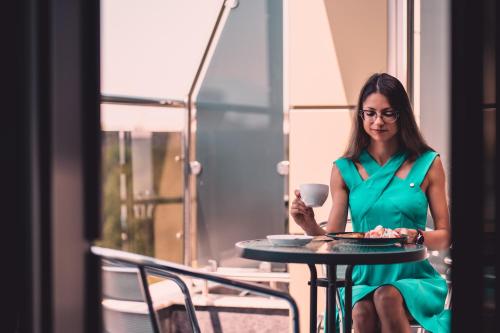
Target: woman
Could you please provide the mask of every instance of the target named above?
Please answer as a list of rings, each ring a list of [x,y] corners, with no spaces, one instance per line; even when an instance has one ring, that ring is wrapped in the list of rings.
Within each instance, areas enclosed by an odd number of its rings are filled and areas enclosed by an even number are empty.
[[[375,74],[369,78],[361,90],[358,102],[359,114],[355,117],[352,136],[345,155],[333,164],[330,185],[333,202],[325,232],[315,221],[313,210],[305,206],[297,190],[291,208],[291,214],[296,223],[310,236],[345,231],[348,207],[350,208],[353,230],[367,232],[380,225],[408,235],[407,242],[424,244],[430,250],[448,249],[450,242],[450,229],[448,209],[445,192],[445,175],[440,157],[425,142],[418,129],[408,97],[401,83],[395,78],[387,74]],[[353,326],[356,332],[410,332],[410,320],[414,319],[430,332],[449,332],[449,311],[443,310],[447,291],[447,284],[426,260],[422,262],[390,265],[355,266],[353,274]],[[428,207],[432,215],[435,227],[434,231],[425,231]]]

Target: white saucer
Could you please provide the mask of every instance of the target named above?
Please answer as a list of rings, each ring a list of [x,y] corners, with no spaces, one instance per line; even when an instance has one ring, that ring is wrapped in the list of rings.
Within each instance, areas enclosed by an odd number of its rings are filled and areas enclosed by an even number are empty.
[[[303,246],[307,244],[313,240],[314,236],[300,235],[268,235],[267,238],[273,246]]]

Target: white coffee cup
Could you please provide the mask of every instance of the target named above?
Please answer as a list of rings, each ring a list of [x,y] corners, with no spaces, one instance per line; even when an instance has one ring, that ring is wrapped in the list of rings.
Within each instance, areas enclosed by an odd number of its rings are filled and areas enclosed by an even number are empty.
[[[309,207],[319,207],[323,205],[326,200],[328,196],[329,186],[324,184],[310,183],[306,183],[299,186],[301,197],[305,204]]]

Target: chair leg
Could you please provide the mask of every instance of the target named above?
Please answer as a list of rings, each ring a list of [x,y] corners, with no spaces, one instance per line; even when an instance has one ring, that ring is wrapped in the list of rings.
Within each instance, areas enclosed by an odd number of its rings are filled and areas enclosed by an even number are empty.
[[[339,314],[339,333],[344,333],[344,324],[343,313],[342,309],[340,305],[340,295],[338,290],[337,288],[336,294],[336,298],[337,310]]]
[[[343,320],[342,310],[340,306],[340,295],[337,289],[336,294],[336,300],[337,310],[339,313],[339,333],[344,333],[344,329]],[[326,319],[325,316],[320,314],[317,318],[317,333],[323,333],[324,331],[324,324]],[[325,314],[328,315],[330,314]]]

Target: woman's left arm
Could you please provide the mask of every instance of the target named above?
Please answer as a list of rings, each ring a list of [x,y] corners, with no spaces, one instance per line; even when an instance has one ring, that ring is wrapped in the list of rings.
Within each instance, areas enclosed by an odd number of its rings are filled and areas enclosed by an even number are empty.
[[[430,231],[423,231],[424,243],[430,250],[440,250],[449,248],[451,241],[451,231],[449,217],[449,212],[446,194],[446,182],[444,169],[441,160],[438,155],[429,169],[427,176],[428,184],[426,191],[426,195],[428,199],[430,211],[434,221],[434,230]]]
[[[434,230],[427,231],[421,230],[424,237],[424,244],[431,250],[440,250],[449,248],[450,244],[451,236],[448,207],[445,188],[446,184],[444,168],[439,157],[436,157],[431,166],[423,183],[426,195],[428,199],[430,209],[434,222]],[[413,229],[397,228],[396,231],[407,234],[408,238],[408,243],[415,243],[418,235],[418,231]]]

